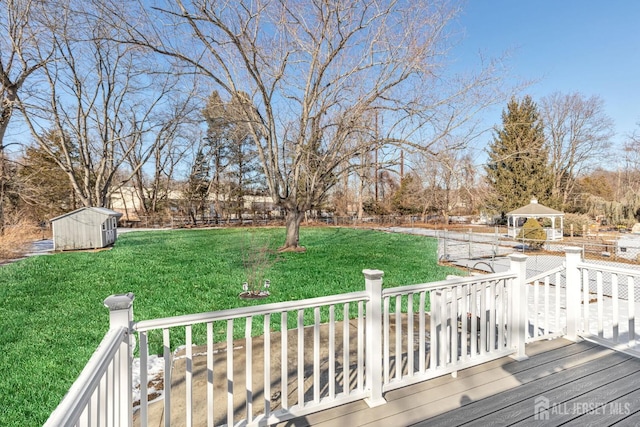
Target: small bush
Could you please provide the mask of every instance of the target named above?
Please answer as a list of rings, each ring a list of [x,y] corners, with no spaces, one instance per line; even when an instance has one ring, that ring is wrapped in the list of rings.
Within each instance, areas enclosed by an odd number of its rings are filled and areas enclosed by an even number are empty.
[[[537,220],[533,218],[529,218],[525,223],[518,234],[516,239],[521,239],[525,241],[530,246],[538,248],[542,247],[547,237],[546,232]]]

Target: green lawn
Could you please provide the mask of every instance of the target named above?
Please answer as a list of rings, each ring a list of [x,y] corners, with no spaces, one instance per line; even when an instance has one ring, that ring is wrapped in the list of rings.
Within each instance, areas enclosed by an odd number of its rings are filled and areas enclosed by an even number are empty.
[[[59,402],[88,360],[108,328],[108,310],[101,304],[109,294],[131,292],[135,293],[134,316],[138,320],[225,309],[248,305],[303,299],[364,289],[363,268],[378,269],[385,271],[384,286],[389,287],[440,280],[454,270],[436,265],[436,240],[415,236],[336,228],[301,228],[301,243],[307,247],[307,253],[282,253],[279,261],[271,266],[267,276],[271,281],[271,296],[266,300],[246,302],[237,299],[245,276],[242,259],[243,248],[251,241],[276,249],[284,240],[284,229],[237,229],[140,232],[121,235],[115,247],[110,251],[65,253],[31,258],[0,268],[0,426],[41,426]]]

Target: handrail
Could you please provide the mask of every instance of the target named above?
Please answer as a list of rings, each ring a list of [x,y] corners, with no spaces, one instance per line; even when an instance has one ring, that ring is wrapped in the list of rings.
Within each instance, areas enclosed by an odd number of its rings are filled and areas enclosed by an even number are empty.
[[[500,280],[514,278],[517,276],[512,272],[508,271],[506,272],[496,273],[478,276],[471,276],[426,283],[383,289],[383,297],[402,295],[415,292],[432,290],[454,286],[474,283],[479,282],[485,282],[495,280]]]
[[[596,269],[600,271],[605,272],[625,275],[634,276],[640,276],[640,270],[610,266],[602,264],[591,263],[583,262],[579,262],[577,265],[578,268]]]
[[[526,283],[531,283],[547,277],[562,271],[566,270],[566,266],[565,265],[561,265],[554,268],[550,270],[546,271],[545,271],[539,274],[526,279]]]
[[[161,329],[170,327],[194,325],[194,324],[211,322],[223,320],[228,320],[260,315],[277,313],[285,311],[292,311],[320,306],[358,301],[368,300],[369,295],[365,290],[343,294],[307,299],[300,301],[291,301],[216,311],[154,319],[139,321],[134,324],[133,329],[138,332],[143,332],[155,329]]]
[[[48,427],[75,426],[82,413],[86,408],[92,396],[94,391],[100,383],[110,364],[114,359],[128,335],[128,330],[124,327],[119,327],[108,331],[84,368],[61,402],[45,423],[43,427]]]

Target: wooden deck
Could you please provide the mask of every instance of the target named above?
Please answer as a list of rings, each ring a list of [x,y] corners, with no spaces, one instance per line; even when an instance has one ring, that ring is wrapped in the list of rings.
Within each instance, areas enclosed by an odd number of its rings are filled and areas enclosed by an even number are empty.
[[[500,425],[596,425],[600,427],[612,425],[627,426],[640,424],[640,360],[589,342],[574,343],[563,339],[527,344],[528,359],[520,362],[504,358],[458,372],[457,378],[448,375],[418,384],[389,392],[385,396],[387,404],[373,408],[360,401],[282,423],[281,426],[394,426],[450,426],[468,425],[477,426]],[[534,407],[541,412],[536,416]]]

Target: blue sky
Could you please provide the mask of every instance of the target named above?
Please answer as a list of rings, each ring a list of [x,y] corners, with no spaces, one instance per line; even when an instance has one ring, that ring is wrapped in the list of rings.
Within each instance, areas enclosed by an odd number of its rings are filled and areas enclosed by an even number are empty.
[[[614,120],[616,135],[613,142],[619,144],[636,128],[640,118],[640,0],[598,1],[590,0],[468,0],[458,21],[464,32],[464,38],[454,53],[459,61],[465,61],[480,51],[488,56],[497,56],[508,50],[513,52],[508,62],[513,74],[524,79],[532,79],[538,81],[524,91],[536,100],[557,91],[565,94],[579,92],[586,96],[598,95],[603,99],[607,114]],[[499,124],[502,106],[487,116],[489,123]]]

